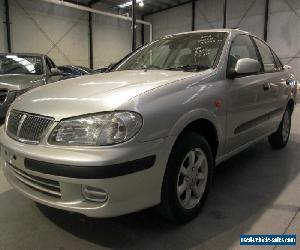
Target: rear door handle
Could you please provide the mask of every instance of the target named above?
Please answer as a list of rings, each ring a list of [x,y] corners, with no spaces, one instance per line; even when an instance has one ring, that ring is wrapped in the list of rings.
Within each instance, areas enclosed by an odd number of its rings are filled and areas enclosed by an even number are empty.
[[[270,88],[270,83],[266,83],[264,84],[263,85],[263,89],[264,91],[268,91]]]

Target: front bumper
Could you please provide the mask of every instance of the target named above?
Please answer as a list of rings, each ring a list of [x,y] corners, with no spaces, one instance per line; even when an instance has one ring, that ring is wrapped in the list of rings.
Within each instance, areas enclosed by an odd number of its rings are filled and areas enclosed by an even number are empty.
[[[79,213],[92,217],[112,217],[136,211],[159,204],[160,200],[162,182],[166,164],[170,149],[170,139],[160,139],[149,142],[138,143],[129,142],[115,146],[99,148],[71,148],[46,145],[31,145],[20,143],[8,137],[2,128],[0,130],[1,156],[5,159],[4,174],[13,187],[29,198],[44,205]],[[82,194],[82,189],[84,185],[98,188],[105,191],[108,195],[108,199],[104,202],[94,202],[86,200]],[[127,172],[132,167],[132,171]],[[28,159],[32,162],[27,163]]]

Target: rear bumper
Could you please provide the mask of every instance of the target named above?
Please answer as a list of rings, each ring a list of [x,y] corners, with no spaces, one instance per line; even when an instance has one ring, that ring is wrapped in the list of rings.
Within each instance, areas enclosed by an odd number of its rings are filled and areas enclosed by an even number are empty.
[[[1,128],[0,132],[1,154],[5,161],[4,173],[9,183],[22,194],[35,201],[51,207],[79,213],[92,217],[113,217],[129,213],[159,204],[160,200],[162,182],[169,151],[170,140],[166,138],[144,143],[127,143],[123,145],[95,149],[63,148],[41,145],[28,145],[17,142],[7,136]],[[82,193],[83,185],[101,189],[107,193],[108,199],[104,202],[93,202],[86,199]]]

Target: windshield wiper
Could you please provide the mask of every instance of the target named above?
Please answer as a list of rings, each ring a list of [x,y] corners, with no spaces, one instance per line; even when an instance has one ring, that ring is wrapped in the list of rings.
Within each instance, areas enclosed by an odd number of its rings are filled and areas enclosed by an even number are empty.
[[[210,68],[209,66],[197,65],[181,65],[183,66],[173,67],[166,69],[167,70],[177,70],[181,71],[179,70],[184,71],[198,71],[205,70]]]
[[[144,65],[143,64],[142,69],[147,70],[152,69],[156,69],[160,70],[161,68],[159,66],[153,65]]]

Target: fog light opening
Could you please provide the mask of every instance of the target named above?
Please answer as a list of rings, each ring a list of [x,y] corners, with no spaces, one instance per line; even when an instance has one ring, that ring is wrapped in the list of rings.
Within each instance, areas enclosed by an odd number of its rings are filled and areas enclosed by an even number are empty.
[[[85,199],[89,201],[95,202],[99,202],[103,203],[103,202],[107,201],[108,197],[107,193],[103,190],[99,188],[88,186],[83,185],[82,188],[82,194]]]

